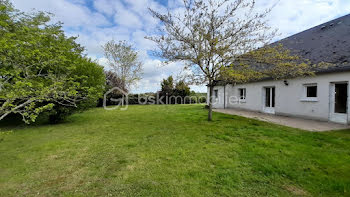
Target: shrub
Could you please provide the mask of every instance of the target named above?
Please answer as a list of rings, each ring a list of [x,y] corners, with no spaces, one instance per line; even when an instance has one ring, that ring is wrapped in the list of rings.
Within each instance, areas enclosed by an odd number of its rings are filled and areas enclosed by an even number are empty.
[[[81,109],[85,109],[89,106],[93,106],[98,97],[100,97],[104,88],[105,81],[102,68],[83,55],[84,48],[77,44],[74,37],[66,37],[63,31],[60,23],[52,24],[48,14],[41,12],[30,14],[25,14],[14,9],[8,1],[0,1],[0,93],[0,120],[1,120],[12,114],[20,114],[24,122],[29,123],[34,122],[38,116],[44,112],[52,111],[50,114],[53,122],[63,119],[67,115]]]

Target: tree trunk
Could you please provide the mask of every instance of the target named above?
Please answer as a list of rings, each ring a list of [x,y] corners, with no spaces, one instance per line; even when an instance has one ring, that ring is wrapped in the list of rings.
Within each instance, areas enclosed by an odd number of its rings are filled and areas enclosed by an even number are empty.
[[[209,85],[209,104],[208,117],[208,121],[212,121],[212,104],[213,100],[212,102],[213,96],[213,86],[210,82]]]

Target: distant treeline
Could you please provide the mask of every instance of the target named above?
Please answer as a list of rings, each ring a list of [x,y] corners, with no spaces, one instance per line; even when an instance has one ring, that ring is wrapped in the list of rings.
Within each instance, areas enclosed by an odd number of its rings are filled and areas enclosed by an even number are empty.
[[[106,105],[117,105],[121,103],[133,105],[138,104],[187,104],[206,103],[206,93],[197,93],[193,91],[190,91],[190,87],[182,79],[175,83],[172,76],[162,80],[161,86],[161,90],[155,93],[133,94],[123,94],[119,91],[114,91],[106,95],[105,102]],[[103,106],[103,99],[101,99],[98,106]]]

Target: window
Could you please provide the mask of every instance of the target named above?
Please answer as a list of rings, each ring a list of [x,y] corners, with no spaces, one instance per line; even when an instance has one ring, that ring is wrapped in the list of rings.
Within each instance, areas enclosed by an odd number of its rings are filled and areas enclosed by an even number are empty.
[[[265,107],[269,107],[274,108],[275,106],[275,87],[266,87],[265,90]]]
[[[245,100],[246,98],[246,88],[240,88],[239,91],[239,99],[241,100]]]
[[[304,84],[303,89],[304,89],[302,99],[300,100],[305,101],[317,101],[317,84]]]
[[[317,86],[313,85],[315,86],[308,86],[306,87],[307,91],[306,97],[309,98],[313,98],[317,97]]]
[[[214,98],[218,98],[218,90],[214,90]]]

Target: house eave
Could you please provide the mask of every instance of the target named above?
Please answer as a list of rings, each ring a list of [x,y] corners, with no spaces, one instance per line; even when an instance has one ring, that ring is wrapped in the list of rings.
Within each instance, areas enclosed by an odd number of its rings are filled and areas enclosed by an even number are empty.
[[[329,74],[334,73],[349,72],[350,70],[350,66],[348,67],[338,67],[325,70],[315,72],[315,75]],[[224,86],[228,84],[234,85],[237,84],[246,84],[259,82],[268,81],[274,80],[275,79],[268,77],[270,78],[264,78],[259,80],[251,81],[244,83],[239,83],[224,81],[217,81],[215,85],[214,83],[214,86]],[[206,86],[208,86],[207,84]]]

